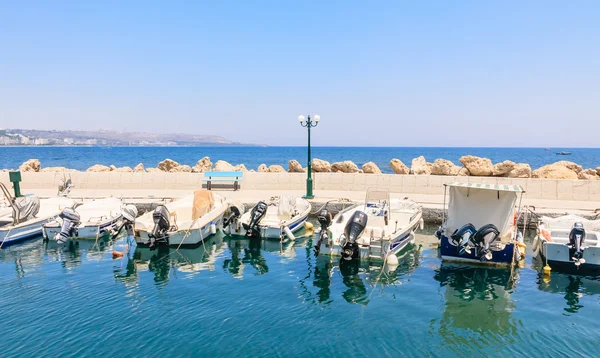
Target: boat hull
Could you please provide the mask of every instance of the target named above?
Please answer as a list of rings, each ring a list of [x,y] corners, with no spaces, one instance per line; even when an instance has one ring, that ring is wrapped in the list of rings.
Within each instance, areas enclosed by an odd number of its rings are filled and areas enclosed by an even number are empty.
[[[115,217],[115,218],[96,225],[83,226],[78,228],[77,235],[72,239],[83,240],[95,240],[98,238],[108,234],[114,229],[116,229],[118,223],[121,219],[121,217]],[[61,227],[56,223],[51,223],[43,226],[42,234],[45,239],[50,239],[54,238],[56,234],[60,233]]]
[[[39,219],[31,221],[9,228],[0,228],[0,244],[4,247],[41,236],[42,234],[42,229],[43,225],[53,220],[53,216],[49,218]]]
[[[583,275],[593,275],[600,273],[600,247],[588,247],[583,250],[583,258],[586,262],[579,265],[575,265],[575,261],[571,260],[572,254],[572,250],[565,244],[549,242],[543,239],[538,235],[535,240],[537,241],[536,247],[540,248],[539,253],[544,263],[546,263],[554,270],[565,273]]]
[[[200,227],[195,227],[188,230],[187,229],[183,229],[173,232],[168,232],[168,246],[184,246],[197,245],[206,239],[213,235],[211,231],[211,223],[207,222],[206,224]],[[150,244],[150,232],[141,229],[136,237],[136,241],[138,245],[146,246]],[[217,217],[212,220],[217,228],[222,225],[223,220],[224,208]]]
[[[513,259],[515,247],[515,243],[507,243],[503,250],[492,251],[492,259],[488,261],[481,261],[475,254],[475,250],[473,250],[469,253],[460,254],[457,246],[451,244],[447,236],[442,235],[440,241],[440,253],[443,261],[452,262],[457,262],[488,266],[509,266],[513,263]]]

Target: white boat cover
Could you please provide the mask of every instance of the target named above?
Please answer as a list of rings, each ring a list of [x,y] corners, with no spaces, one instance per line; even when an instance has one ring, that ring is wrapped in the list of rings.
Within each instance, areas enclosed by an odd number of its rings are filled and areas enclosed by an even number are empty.
[[[39,213],[40,207],[40,199],[36,196],[33,195],[29,196],[16,197],[15,201],[15,206],[18,208],[19,222],[23,222],[31,219],[35,217]]]
[[[503,242],[510,240],[514,227],[514,220],[516,200],[518,191],[514,190],[499,190],[487,188],[479,188],[468,186],[449,185],[449,197],[448,216],[446,228],[446,233],[451,234],[464,225],[470,223],[478,229],[484,225],[489,224],[493,224],[498,228]]]
[[[600,231],[600,219],[592,220],[586,219],[576,215],[570,214],[554,218],[543,216],[540,220],[545,224],[548,229],[571,229],[574,223],[578,222],[582,223],[586,231]]]
[[[278,215],[281,216],[292,216],[293,213],[296,206],[296,198],[293,196],[287,196],[285,195],[280,197],[278,205]]]

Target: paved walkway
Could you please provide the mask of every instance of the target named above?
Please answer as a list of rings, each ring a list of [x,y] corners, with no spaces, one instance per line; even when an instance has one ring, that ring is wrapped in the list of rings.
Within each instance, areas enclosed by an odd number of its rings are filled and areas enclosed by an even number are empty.
[[[71,197],[87,199],[106,197],[110,196],[121,197],[132,202],[154,202],[165,198],[170,199],[179,198],[192,192],[188,190],[169,189],[165,190],[147,189],[117,189],[113,190],[103,189],[80,189],[74,188],[71,193]],[[596,210],[600,211],[600,202],[586,201],[580,201],[529,199],[524,195],[523,205],[534,205],[538,213],[560,213],[567,212],[575,214],[591,214]],[[225,190],[221,191],[214,191],[230,199],[246,202],[257,202],[273,196],[284,195],[302,196],[305,191],[293,190],[242,190],[238,191]],[[315,193],[314,201],[320,203],[341,198],[345,198],[355,201],[363,201],[367,192],[361,191],[354,191],[320,190]],[[391,193],[392,198],[402,198],[407,197],[419,203],[425,208],[442,209],[444,200],[443,194],[413,194]],[[28,190],[28,193],[35,194],[43,198],[56,195],[56,190],[46,189]]]

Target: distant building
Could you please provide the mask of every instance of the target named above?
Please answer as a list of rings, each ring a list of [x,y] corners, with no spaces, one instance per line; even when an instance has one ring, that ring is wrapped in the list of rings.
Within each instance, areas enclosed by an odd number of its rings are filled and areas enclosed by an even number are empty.
[[[97,145],[97,140],[95,139],[90,139],[86,141],[86,144],[89,145]]]
[[[63,141],[64,144],[69,145],[73,145],[74,143],[74,139],[72,138],[64,138]]]
[[[11,145],[18,144],[18,143],[17,139],[5,136],[1,136],[3,137],[0,137],[0,145]]]
[[[49,144],[49,140],[44,138],[37,138],[34,140],[34,144],[37,145],[47,145]]]

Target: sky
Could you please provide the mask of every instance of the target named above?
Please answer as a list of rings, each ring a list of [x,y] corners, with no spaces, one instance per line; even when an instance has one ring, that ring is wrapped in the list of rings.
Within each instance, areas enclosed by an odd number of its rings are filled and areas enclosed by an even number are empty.
[[[312,144],[324,146],[403,146],[598,147],[600,125],[600,1],[349,1],[110,1],[0,1],[0,127],[13,128],[144,131],[219,135],[234,141],[272,145],[306,145],[306,130],[297,123],[297,115],[320,114],[321,122],[312,132]]]

